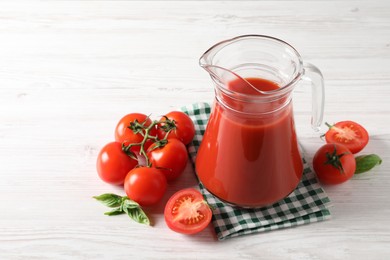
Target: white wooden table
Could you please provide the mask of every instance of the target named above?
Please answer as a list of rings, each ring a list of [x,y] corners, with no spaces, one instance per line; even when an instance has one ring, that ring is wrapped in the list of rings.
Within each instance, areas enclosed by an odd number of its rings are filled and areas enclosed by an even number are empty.
[[[386,0],[364,1],[307,1],[254,1],[198,2],[176,1],[172,2],[82,1],[56,2],[36,1],[0,2],[0,259],[274,259],[390,259],[390,104],[390,2]],[[383,159],[383,164],[369,173],[361,175],[342,185],[324,187],[333,204],[331,220],[323,222],[218,242],[211,227],[195,236],[185,236],[169,231],[163,219],[163,203],[147,211],[155,225],[151,228],[134,223],[126,216],[107,217],[102,214],[107,209],[90,197],[107,192],[125,194],[120,188],[103,183],[96,174],[95,163],[99,149],[114,138],[113,131],[118,120],[128,112],[141,112],[157,116],[183,105],[213,99],[212,84],[208,76],[198,65],[198,59],[205,50],[218,41],[243,34],[267,34],[283,39],[297,48],[305,59],[320,67],[326,79],[326,103],[325,120],[331,123],[347,119],[357,121],[366,127],[372,137],[364,153],[378,153]],[[294,96],[296,124],[300,140],[310,159],[323,142],[310,128],[310,88],[302,86]],[[197,184],[189,165],[181,179],[169,187],[164,202],[176,190]]]

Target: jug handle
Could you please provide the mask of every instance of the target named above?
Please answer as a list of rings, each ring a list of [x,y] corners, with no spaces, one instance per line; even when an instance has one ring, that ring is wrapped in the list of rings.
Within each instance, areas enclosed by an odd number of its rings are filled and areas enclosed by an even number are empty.
[[[311,125],[313,129],[317,132],[320,130],[323,118],[324,108],[325,97],[324,82],[323,76],[321,72],[317,67],[312,64],[308,63],[304,63],[304,75],[302,78],[303,80],[311,82],[312,90],[312,110]]]

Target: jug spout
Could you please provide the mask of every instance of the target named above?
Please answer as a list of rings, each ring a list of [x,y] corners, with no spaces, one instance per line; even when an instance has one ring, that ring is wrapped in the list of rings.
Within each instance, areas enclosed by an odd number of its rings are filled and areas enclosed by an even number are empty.
[[[244,78],[243,80],[240,76],[233,72],[225,68],[219,66],[213,65],[204,64],[200,64],[202,68],[206,70],[209,74],[213,81],[215,81],[215,82],[223,85],[227,85],[229,81],[235,80],[238,79],[242,79],[244,82],[245,80]]]
[[[228,69],[223,67],[219,64],[218,65],[213,62],[213,58],[215,57],[215,49],[211,48],[203,54],[199,60],[199,65],[208,72],[213,81],[219,85],[227,85],[229,81],[235,80],[237,79],[241,79],[244,81],[241,77],[232,71]]]
[[[200,62],[200,66],[207,71],[212,79],[217,85],[222,87],[226,89],[229,89],[228,84],[229,86],[229,82],[241,82],[240,85],[250,89],[251,91],[249,92],[253,92],[259,94],[266,94],[265,92],[260,90],[254,86],[244,78],[242,77],[238,74],[233,71],[226,68],[220,66],[203,63],[201,58]]]
[[[239,94],[264,95],[273,94],[269,91],[265,91],[257,88],[246,79],[254,76],[252,75],[257,75],[263,68],[254,62],[241,61],[240,59],[235,59],[236,57],[235,51],[227,49],[231,42],[228,40],[217,44],[208,49],[199,59],[199,65],[208,72],[214,83],[226,90],[232,91],[229,87],[229,82],[235,82],[235,84],[241,86],[241,91],[234,90]],[[231,39],[234,41],[239,40],[238,39]]]

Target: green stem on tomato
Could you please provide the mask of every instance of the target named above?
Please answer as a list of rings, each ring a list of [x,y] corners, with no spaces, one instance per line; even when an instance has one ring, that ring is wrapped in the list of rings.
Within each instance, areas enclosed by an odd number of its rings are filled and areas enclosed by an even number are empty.
[[[129,149],[134,146],[142,144],[140,143],[132,143],[127,146],[126,147],[124,143],[122,143],[122,151],[130,157],[135,160],[138,160],[135,154]]]
[[[152,129],[157,125],[163,123],[167,123],[174,126],[174,121],[170,121],[170,120],[166,118],[166,120],[162,121],[158,121],[156,120],[151,123],[148,127],[145,127],[145,122],[141,123],[137,121],[131,123],[135,129],[143,128],[142,129],[146,132],[140,131],[138,132],[143,138],[141,142],[137,143],[130,143],[130,144],[126,146],[122,143],[122,150],[131,157],[136,159],[134,153],[130,151],[130,148],[134,146],[140,146],[140,149],[139,154],[145,158],[145,163],[147,167],[151,167],[152,166],[145,150],[144,147],[148,139],[151,139],[156,142],[164,141],[160,143],[155,147],[161,147],[165,145],[169,134],[174,128],[170,128],[166,133],[163,139],[159,140],[158,136],[153,136],[149,134]]]
[[[159,141],[158,136],[155,136],[149,135],[149,139],[153,139],[154,141],[158,141],[158,139]]]
[[[333,127],[333,125],[328,124],[330,123],[325,122],[325,124],[329,129]]]
[[[167,140],[168,136],[173,129],[171,129],[167,131],[163,139],[163,140]]]
[[[155,127],[156,124],[158,124],[158,121],[153,121],[145,130],[145,134],[142,136],[144,137],[142,141],[141,140],[140,151],[140,155],[144,156],[146,164],[147,167],[151,167],[151,164],[149,159],[144,148],[144,146],[146,142],[150,137],[149,133],[151,129]]]

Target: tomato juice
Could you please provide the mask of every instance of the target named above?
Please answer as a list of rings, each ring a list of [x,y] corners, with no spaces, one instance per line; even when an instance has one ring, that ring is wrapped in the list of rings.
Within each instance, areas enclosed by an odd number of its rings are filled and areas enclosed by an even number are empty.
[[[270,99],[265,102],[242,102],[247,95],[256,98],[267,98],[265,94],[261,94],[241,79],[228,82],[225,87],[230,94],[218,93],[196,160],[196,172],[203,185],[213,194],[225,202],[244,207],[260,207],[269,205],[285,197],[295,189],[301,178],[303,169],[303,165],[296,137],[290,92],[281,97]],[[245,78],[249,83],[256,88],[263,91],[271,91],[279,89],[279,85],[271,81],[259,78]]]

